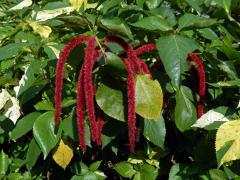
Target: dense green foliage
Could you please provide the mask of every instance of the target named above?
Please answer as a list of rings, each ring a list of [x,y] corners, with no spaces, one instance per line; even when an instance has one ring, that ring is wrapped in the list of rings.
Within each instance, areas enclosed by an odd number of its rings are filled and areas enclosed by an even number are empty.
[[[235,179],[240,178],[239,129],[235,127],[233,132],[228,126],[221,126],[225,121],[240,119],[240,13],[240,2],[236,0],[96,0],[84,1],[81,7],[77,0],[1,0],[0,5],[0,137],[0,179],[73,179],[123,179],[127,178],[140,179],[204,179]],[[97,81],[96,104],[104,113],[104,125],[102,135],[102,146],[97,146],[90,141],[89,127],[86,122],[86,142],[88,146],[87,152],[83,154],[79,146],[76,124],[76,94],[78,73],[84,57],[84,46],[78,46],[72,51],[64,70],[63,109],[60,123],[56,128],[53,121],[54,111],[54,88],[56,64],[61,50],[67,42],[77,36],[84,34],[96,36],[100,44],[101,39],[109,35],[121,36],[134,47],[138,47],[143,44],[156,42],[158,50],[140,56],[148,65],[154,78],[160,82],[163,93],[163,106],[161,116],[154,120],[141,118],[140,125],[142,129],[140,139],[137,145],[135,153],[130,153],[127,132],[126,113],[126,72],[119,56],[122,55],[122,49],[114,43],[107,43],[108,50],[99,60],[98,65],[94,70],[93,77]],[[194,83],[198,81],[198,77],[189,71],[188,52],[196,52],[202,58],[206,73],[206,94],[204,106],[204,116],[197,121],[197,108],[198,94]],[[153,84],[149,87],[143,77],[137,76],[138,83],[137,92],[142,98],[147,93],[153,100],[137,98],[137,113],[143,117],[158,115],[159,101],[155,101],[156,89]],[[219,140],[215,151],[216,132],[219,126],[223,128],[218,132]],[[231,149],[230,157],[223,156]],[[141,100],[150,107],[141,106]],[[60,142],[63,152],[57,147]],[[224,136],[229,137],[224,142]],[[56,159],[60,159],[63,165]]]

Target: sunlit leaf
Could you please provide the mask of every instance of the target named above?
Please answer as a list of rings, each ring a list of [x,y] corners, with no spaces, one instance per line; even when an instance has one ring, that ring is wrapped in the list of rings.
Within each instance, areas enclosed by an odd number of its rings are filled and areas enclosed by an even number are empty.
[[[60,140],[60,142],[56,150],[53,155],[53,158],[56,163],[61,167],[64,169],[67,167],[71,160],[73,156],[73,151],[71,147],[69,145],[65,144],[63,140]]]
[[[34,32],[35,33],[39,34],[42,38],[48,38],[52,31],[51,27],[44,25],[39,24],[36,22],[30,22],[29,24],[32,28]]]
[[[15,124],[21,115],[20,107],[19,102],[16,98],[11,96],[5,89],[2,89],[2,92],[0,94],[0,110],[3,109],[3,114],[7,117]]]
[[[54,112],[48,111],[50,112],[47,112],[38,117],[34,124],[33,129],[33,134],[40,148],[44,155],[44,160],[50,152],[55,146],[58,143],[59,137],[62,131],[61,127],[61,123],[60,126],[57,133],[56,134],[56,129],[53,118],[54,118]]]
[[[135,79],[135,83],[136,99],[136,112],[143,117],[147,119],[157,120],[160,116],[163,103],[163,95],[161,87],[158,81],[156,80],[151,80],[149,76],[147,75],[137,75]]]
[[[83,4],[84,8],[85,9],[88,2],[86,1],[88,0],[69,0],[69,1],[73,7],[74,7],[76,11],[80,11],[79,10]]]
[[[193,127],[203,128],[211,124],[218,122],[225,122],[230,120],[227,118],[222,114],[213,110],[211,110],[201,116],[192,126]]]
[[[10,11],[21,10],[24,8],[28,7],[32,5],[32,0],[24,0],[15,6],[9,9]]]
[[[229,121],[221,125],[218,130],[216,136],[216,142],[215,144],[216,148],[216,152],[218,152],[224,145],[226,143],[230,141],[233,141],[232,145],[230,147],[227,151],[223,156],[220,162],[219,161],[219,166],[227,162],[240,159],[240,135],[239,137],[240,131],[240,121],[239,119],[237,120]]]

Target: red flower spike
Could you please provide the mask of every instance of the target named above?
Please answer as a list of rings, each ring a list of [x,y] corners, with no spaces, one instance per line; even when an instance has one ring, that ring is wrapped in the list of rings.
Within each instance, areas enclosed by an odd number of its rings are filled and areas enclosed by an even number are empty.
[[[81,69],[78,79],[77,92],[77,123],[78,127],[79,137],[80,146],[83,152],[87,151],[86,150],[85,134],[84,117],[84,84],[83,86],[84,80],[84,76],[83,69]]]
[[[129,61],[132,67],[132,68],[136,74],[140,74],[142,72],[141,67],[141,63],[137,57],[132,47],[129,45],[127,52],[128,58]]]
[[[61,100],[62,94],[63,78],[62,80],[63,74],[64,64],[65,64],[70,53],[76,46],[89,38],[88,36],[80,36],[70,41],[64,48],[61,52],[60,55],[59,59],[57,63],[56,72],[55,89],[55,116],[54,118],[55,124],[58,124],[61,113]]]
[[[98,116],[97,120],[98,118],[97,123],[97,137],[96,141],[97,145],[101,145],[102,143],[101,135],[103,126],[104,124],[103,117],[101,116],[103,116],[102,112],[100,112],[99,111]]]
[[[138,55],[139,55],[145,52],[149,52],[157,49],[156,44],[154,43],[150,43],[152,44],[147,44],[143,45],[135,50],[135,54]]]
[[[136,130],[136,134],[135,132],[136,136],[135,134],[136,138],[136,142],[139,142],[140,140],[140,138],[141,128],[137,127]]]
[[[94,63],[96,59],[97,53],[95,49],[95,45],[96,39],[94,38],[92,38],[88,41],[87,46],[85,49],[85,55],[83,68],[84,74],[84,87],[86,106],[87,109],[89,120],[90,129],[91,133],[92,141],[96,141],[97,137],[97,127],[95,114],[94,99],[94,90],[92,82],[92,71]]]
[[[136,124],[135,103],[135,86],[133,72],[131,68],[131,66],[128,60],[124,60],[123,62],[124,62],[126,69],[128,73],[127,83],[127,87],[128,105],[128,133],[130,145],[130,151],[133,152],[134,152],[135,148],[135,132]]]
[[[190,53],[188,54],[191,60],[195,62],[197,67],[196,69],[198,73],[199,81],[199,93],[200,99],[198,103],[198,118],[202,116],[203,114],[204,100],[205,96],[206,82],[205,72],[204,67],[202,61],[197,55],[198,54],[192,53]]]

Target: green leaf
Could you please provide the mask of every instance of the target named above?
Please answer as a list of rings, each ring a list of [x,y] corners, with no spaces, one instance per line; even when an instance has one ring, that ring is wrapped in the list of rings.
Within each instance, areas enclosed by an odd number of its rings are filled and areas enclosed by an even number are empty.
[[[34,108],[38,111],[45,110],[49,111],[54,110],[54,107],[52,102],[45,100],[41,101],[38,102],[38,103],[34,105]]]
[[[100,166],[102,161],[97,161],[93,163],[89,166],[89,170],[93,172],[97,170]]]
[[[97,177],[98,180],[103,180],[107,178],[107,176],[102,172],[98,170],[94,172],[94,173]]]
[[[103,84],[100,84],[97,90],[96,96],[96,100],[99,107],[109,116],[121,121],[125,121],[124,110],[123,95],[121,91],[108,86]]]
[[[105,55],[105,59],[106,65],[103,67],[107,68],[108,73],[119,75],[122,75],[127,76],[127,72],[126,72],[124,64],[120,57],[115,54],[110,52],[106,52]]]
[[[30,131],[33,127],[33,125],[35,121],[41,114],[40,112],[33,112],[23,117],[22,119],[18,120],[18,123],[17,123],[15,128],[12,130],[11,134],[11,138],[12,140],[16,140],[24,135]]]
[[[174,164],[171,168],[169,174],[169,180],[184,180],[184,179],[181,174],[181,171],[183,171],[185,167],[183,165],[176,163],[178,164]]]
[[[177,24],[175,15],[173,9],[172,9],[165,7],[161,7],[154,9],[150,10],[151,15],[157,16],[161,16],[160,17],[165,19],[166,20],[167,20],[171,27],[175,26]]]
[[[228,177],[230,179],[234,179],[235,177],[235,180],[238,178],[236,177],[239,177],[236,173],[232,171],[231,167],[227,166],[223,166],[224,170],[224,171]]]
[[[202,10],[202,9],[199,5],[199,1],[193,0],[185,0],[189,5],[193,7],[196,11],[201,12]]]
[[[96,174],[92,172],[89,172],[85,174],[80,176],[74,176],[70,179],[73,180],[98,180],[98,178]]]
[[[192,125],[196,122],[197,118],[196,108],[194,104],[193,103],[193,97],[192,93],[190,89],[184,86],[181,86],[180,89],[177,90],[176,94],[176,98],[175,117],[175,123],[178,129],[182,132],[191,128]]]
[[[219,165],[220,166],[224,163],[231,161],[240,159],[240,150],[239,152],[240,143],[239,145],[240,140],[239,136],[240,128],[240,119],[226,122],[220,126],[217,132],[216,137],[216,142],[215,144],[216,148],[216,152],[218,152],[227,142],[232,141],[234,142],[232,144],[225,153],[220,162]]]
[[[30,170],[32,169],[32,168],[35,164],[41,153],[41,150],[38,145],[35,139],[33,138],[30,143],[27,151],[26,161],[26,165],[29,171]]]
[[[237,80],[225,81],[220,81],[216,83],[208,83],[211,85],[215,87],[219,87],[234,88],[239,88],[240,86],[240,79],[235,79]]]
[[[18,97],[24,93],[22,92],[24,92],[31,87],[34,83],[36,79],[35,74],[37,74],[39,73],[41,69],[41,65],[39,61],[32,61],[31,64],[25,67],[25,71],[20,81],[19,82],[19,86],[16,86],[14,89],[17,97]]]
[[[201,28],[203,28],[208,27],[217,23],[217,20],[216,19],[212,19],[198,16],[191,14],[184,14],[183,16],[179,18],[178,25],[179,23],[178,30],[186,29]]]
[[[222,7],[226,12],[229,16],[231,12],[231,6],[232,0],[215,0],[215,2],[216,2],[218,6]]]
[[[146,180],[144,179],[151,180],[155,180],[157,178],[158,174],[158,169],[148,164],[144,163],[145,164],[140,164],[137,170],[137,172],[134,177],[134,179],[138,179],[143,180],[141,179]]]
[[[12,44],[9,44],[0,48],[0,61],[6,59],[16,57],[14,56],[18,55],[19,51],[22,49],[23,45],[22,43],[16,43]]]
[[[188,56],[188,53],[193,51],[199,48],[199,45],[192,39],[190,39],[186,37],[178,35],[171,35],[167,36],[163,36],[158,39],[157,44],[158,51],[165,69],[168,75],[171,79],[172,80],[175,87],[179,87],[181,82],[180,77],[181,73],[184,72],[184,68],[185,70],[187,65],[185,62]]]
[[[219,168],[221,165],[221,161],[227,152],[233,144],[234,142],[234,140],[230,140],[230,141],[225,142],[223,146],[221,146],[221,148],[217,151],[216,152],[216,158],[218,165]]]
[[[150,17],[146,17],[134,23],[131,23],[132,26],[144,29],[150,31],[170,31],[172,30],[172,26],[168,23],[168,21],[158,16],[148,16]]]
[[[9,162],[8,155],[4,153],[4,152],[2,149],[0,156],[0,173],[1,175],[5,175],[7,171],[9,166]]]
[[[55,134],[55,129],[56,129],[53,118],[54,118],[54,112],[47,112],[38,117],[34,124],[33,128],[33,132],[34,136],[44,155],[44,159],[45,159],[51,150],[55,147],[59,140],[59,136],[61,133],[62,129],[60,124],[58,132],[59,133]]]
[[[120,162],[116,164],[115,163],[114,170],[115,170],[122,176],[126,178],[131,178],[136,172],[133,168],[133,167],[130,163],[123,161],[121,162]]]
[[[156,119],[160,117],[163,99],[162,91],[160,85],[157,80],[152,80],[146,75],[139,75],[137,76],[136,77],[136,82],[135,86],[136,92],[136,113],[137,113],[145,118],[150,119]],[[102,110],[108,115],[118,120],[124,121],[125,120],[123,95],[122,91],[113,88],[103,84],[100,84],[97,90],[96,97],[96,99],[97,103]]]
[[[151,119],[155,120],[159,118],[162,109],[163,101],[163,95],[161,87],[158,81],[156,80],[151,80],[149,76],[147,75],[137,75],[135,78],[135,87],[136,95],[135,93],[136,99],[136,112],[143,117],[147,119]]]
[[[164,120],[162,116],[160,116],[160,118],[158,120],[154,121],[152,121],[144,119],[144,128],[143,135],[150,141],[157,146],[163,149],[164,149],[164,145],[166,133],[166,129]]]
[[[103,14],[105,14],[109,12],[109,10],[110,10],[116,6],[120,5],[122,1],[123,0],[106,0],[108,1],[104,1],[102,4],[102,10]]]
[[[76,118],[77,120],[76,113],[76,107],[74,107],[73,106],[72,111],[69,116],[65,119],[63,120],[62,124],[64,135],[69,137],[73,140],[77,141],[79,140],[78,135],[77,123]],[[85,122],[85,139],[86,143],[90,148],[91,146],[90,130],[89,127],[86,121]]]
[[[212,29],[208,28],[202,28],[204,29],[200,29],[196,30],[201,34],[201,36],[212,41],[218,41],[219,39],[217,35]]]
[[[228,180],[228,178],[226,174],[225,175],[224,171],[217,169],[212,169],[210,170],[209,171],[209,172],[211,179],[216,180]]]
[[[80,161],[75,161],[71,166],[71,170],[74,174],[79,175],[83,175],[89,172],[88,166],[82,162]]]
[[[146,0],[145,3],[149,9],[154,9],[158,7],[163,0]]]
[[[124,20],[123,20],[118,17],[113,17],[111,18],[104,18],[100,20],[101,23],[103,27],[104,28],[108,30],[117,34],[118,34],[128,37],[129,39],[133,39],[133,36],[131,30]]]

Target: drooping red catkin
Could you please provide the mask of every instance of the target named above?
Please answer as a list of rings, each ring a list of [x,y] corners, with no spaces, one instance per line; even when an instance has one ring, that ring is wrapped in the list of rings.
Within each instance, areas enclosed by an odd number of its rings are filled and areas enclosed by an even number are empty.
[[[139,55],[143,53],[152,51],[157,49],[156,44],[154,43],[149,43],[151,44],[147,44],[143,45],[135,50],[136,55]]]
[[[80,146],[83,152],[87,151],[86,150],[85,134],[84,117],[84,83],[84,76],[83,69],[81,69],[80,72],[78,79],[77,92],[77,121],[79,138]]]
[[[198,73],[199,81],[199,94],[200,98],[198,102],[198,117],[201,117],[203,114],[204,100],[205,96],[206,82],[205,72],[204,67],[202,61],[198,56],[198,55],[194,53],[190,53],[188,54],[190,59],[195,62],[196,65],[196,69]]]
[[[104,124],[103,115],[101,111],[99,113],[98,111],[97,126],[97,137],[96,141],[97,145],[101,145],[102,144],[102,140],[101,136],[102,130]]]
[[[135,133],[136,138],[136,142],[139,142],[140,138],[141,128],[139,127],[137,127]]]
[[[126,69],[128,73],[127,83],[127,87],[128,105],[128,132],[130,147],[130,151],[133,152],[134,152],[135,148],[135,132],[136,124],[135,103],[135,87],[133,71],[132,72],[131,66],[128,60],[124,60],[123,62],[124,62]]]
[[[92,83],[92,67],[94,63],[95,43],[95,38],[92,38],[88,41],[87,46],[85,49],[85,54],[83,67],[84,77],[84,87],[86,106],[87,110],[89,119],[89,123],[92,141],[96,141],[97,131],[96,119],[95,115],[94,98],[94,91]]]
[[[91,91],[89,96],[85,95],[84,82],[85,78],[84,77],[85,72],[84,70],[86,65],[86,63],[88,67],[89,63],[92,61],[93,65],[96,58],[100,55],[99,52],[94,49],[93,53],[93,58],[90,54],[91,57],[87,56],[86,53],[88,53],[87,50],[86,50],[88,48],[92,49],[93,48],[94,48],[94,42],[92,47],[91,48],[92,44],[88,44],[91,42],[89,42],[86,47],[85,51],[85,55],[84,62],[78,78],[77,95],[77,120],[79,135],[80,146],[83,152],[87,151],[86,150],[85,134],[84,117],[84,113],[85,97],[90,99],[91,100],[96,93],[96,88],[97,87],[93,86],[93,96],[91,94]],[[96,122],[93,122],[89,119],[90,128],[91,127],[97,126],[96,128],[98,129],[98,125],[100,129],[100,134],[102,127],[100,126],[104,124],[99,123],[97,125]],[[93,104],[93,110],[90,110],[90,113],[94,113],[95,115],[94,106]],[[89,69],[89,71],[92,71],[90,65]],[[98,142],[101,142],[101,136],[99,141],[98,139]],[[88,106],[88,109],[91,109],[91,107]],[[92,103],[90,102],[90,106],[94,103]],[[88,103],[89,106],[89,101],[87,101]],[[88,93],[88,91],[85,92]],[[90,98],[91,96],[93,97],[91,98]],[[98,132],[99,134],[99,129]]]
[[[60,55],[59,59],[57,63],[56,72],[55,89],[55,116],[54,118],[55,124],[58,124],[60,118],[61,112],[61,100],[62,94],[63,78],[62,80],[63,74],[64,64],[65,64],[70,53],[76,46],[89,38],[88,36],[80,36],[70,41],[64,48],[61,52]]]

